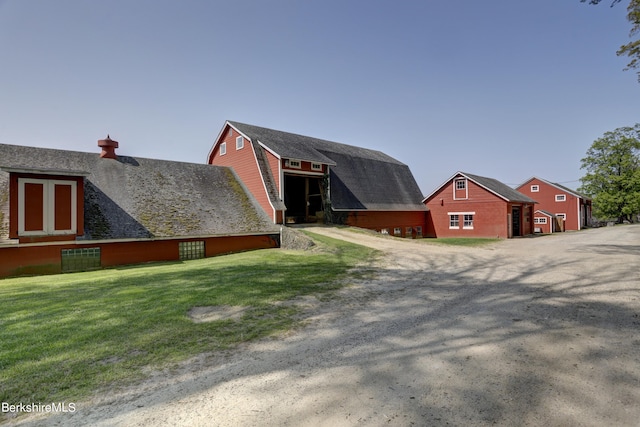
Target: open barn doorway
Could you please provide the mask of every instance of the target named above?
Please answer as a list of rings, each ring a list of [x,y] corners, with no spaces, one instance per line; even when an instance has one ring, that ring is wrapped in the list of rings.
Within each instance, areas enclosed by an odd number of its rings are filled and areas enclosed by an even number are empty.
[[[286,223],[309,223],[324,222],[324,202],[323,177],[309,176],[291,175],[285,174],[284,179],[284,192],[286,209]]]

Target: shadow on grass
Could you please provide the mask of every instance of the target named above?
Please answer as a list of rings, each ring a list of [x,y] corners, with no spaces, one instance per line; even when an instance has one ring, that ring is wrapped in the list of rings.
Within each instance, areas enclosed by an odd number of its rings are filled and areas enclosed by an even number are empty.
[[[378,425],[394,422],[406,425],[630,425],[639,419],[640,380],[637,355],[640,345],[638,338],[640,295],[637,285],[637,254],[622,243],[615,253],[618,269],[602,269],[596,259],[602,256],[599,246],[582,246],[578,257],[569,252],[554,258],[533,251],[527,258],[481,252],[418,255],[414,246],[410,255],[421,260],[416,268],[399,268],[392,263],[379,271],[377,281],[370,283],[369,295],[360,305],[340,306],[313,340],[287,341],[265,353],[249,349],[225,362],[224,370],[210,369],[205,382],[191,376],[170,386],[152,405],[158,409],[171,404],[177,395],[185,400],[184,390],[193,395],[243,379],[243,396],[265,396],[264,383],[254,380],[261,375],[280,373],[271,392],[278,395],[288,410],[278,418],[268,420],[271,426],[291,419],[308,420],[336,416],[354,423]],[[277,392],[292,385],[291,379],[296,379],[293,397]],[[323,382],[322,372],[333,371],[332,381]],[[67,415],[54,416],[52,421],[63,421]],[[118,414],[124,420],[131,407]],[[82,413],[71,415],[81,421]],[[293,403],[309,402],[308,406]]]

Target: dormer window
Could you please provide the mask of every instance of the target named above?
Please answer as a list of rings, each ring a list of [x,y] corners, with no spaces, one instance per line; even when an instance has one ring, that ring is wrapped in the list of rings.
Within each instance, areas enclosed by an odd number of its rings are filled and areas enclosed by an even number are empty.
[[[51,179],[18,178],[18,236],[33,236],[54,235],[75,234],[77,230],[77,182],[69,180]]]

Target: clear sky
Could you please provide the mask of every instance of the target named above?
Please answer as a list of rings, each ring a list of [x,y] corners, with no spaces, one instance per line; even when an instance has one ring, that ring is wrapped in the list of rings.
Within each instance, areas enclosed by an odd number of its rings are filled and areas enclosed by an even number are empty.
[[[575,188],[582,173],[580,161],[593,141],[608,131],[640,122],[640,85],[634,72],[623,70],[628,58],[614,55],[619,46],[628,42],[630,26],[625,17],[627,1],[612,8],[607,1],[593,7],[575,0],[211,0],[0,0],[0,143],[98,152],[97,141],[109,135],[120,142],[119,154],[202,163],[226,119],[380,150],[409,165],[425,196],[459,170],[495,178],[507,184],[518,184],[534,175]]]

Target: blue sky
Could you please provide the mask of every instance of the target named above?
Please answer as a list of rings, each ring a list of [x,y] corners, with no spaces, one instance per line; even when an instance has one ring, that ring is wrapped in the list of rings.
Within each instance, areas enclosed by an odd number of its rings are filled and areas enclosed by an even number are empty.
[[[203,163],[220,129],[227,119],[380,150],[409,165],[425,196],[458,170],[495,178],[515,185],[534,175],[575,188],[581,175],[580,161],[593,141],[608,131],[640,122],[640,85],[634,72],[622,71],[628,60],[614,55],[618,47],[630,40],[625,4],[590,6],[575,0],[398,1],[362,0],[231,0],[227,1],[163,0],[0,0],[0,143],[98,152],[97,140],[109,135],[120,142],[119,154]]]

